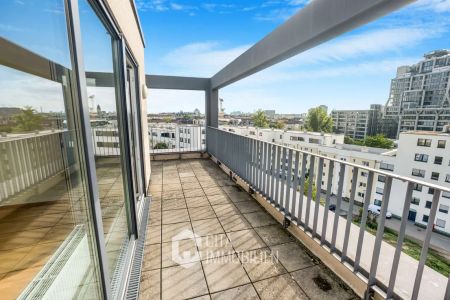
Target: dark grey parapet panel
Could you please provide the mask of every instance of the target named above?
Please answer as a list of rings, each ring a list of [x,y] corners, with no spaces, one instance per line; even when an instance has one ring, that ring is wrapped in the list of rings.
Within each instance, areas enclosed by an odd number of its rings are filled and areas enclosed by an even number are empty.
[[[210,85],[209,86],[210,78],[185,77],[177,76],[153,75],[146,75],[146,84],[148,88],[153,89],[165,89],[188,90],[198,90],[205,91],[209,89]]]
[[[211,89],[221,88],[302,52],[314,47],[333,38],[376,19],[415,1],[414,0],[314,0],[264,38],[241,55],[212,77],[211,82]]]

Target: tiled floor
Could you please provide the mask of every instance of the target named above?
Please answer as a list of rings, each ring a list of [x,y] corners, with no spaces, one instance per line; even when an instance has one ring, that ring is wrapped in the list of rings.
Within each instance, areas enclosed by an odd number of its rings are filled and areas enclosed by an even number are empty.
[[[9,200],[8,205],[0,205],[0,300],[16,299],[49,260],[74,228],[76,224],[85,224],[87,217],[82,185],[72,182],[68,188],[67,181],[63,180],[42,193],[26,191],[33,196],[27,198],[28,204],[20,204],[14,205],[14,200]],[[109,265],[114,265],[123,242],[123,235],[127,235],[126,219],[123,212],[124,208],[122,182],[120,165],[104,160],[106,163],[97,169],[100,199],[103,216],[103,226],[107,241],[107,253],[109,260]]]
[[[142,274],[140,299],[356,299],[354,293],[313,257],[247,194],[241,190],[210,160],[178,160],[163,162],[152,162],[151,194],[152,198]]]

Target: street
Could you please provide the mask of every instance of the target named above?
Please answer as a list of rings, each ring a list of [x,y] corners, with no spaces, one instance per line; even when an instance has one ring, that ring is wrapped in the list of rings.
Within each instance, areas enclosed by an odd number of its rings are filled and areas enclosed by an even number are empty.
[[[430,248],[431,248],[441,253],[450,259],[450,238],[441,234],[434,232],[432,232],[430,243]],[[423,241],[425,237],[425,229],[415,225],[413,222],[408,221],[406,228],[406,236],[414,240]],[[386,219],[385,227],[389,228],[398,232],[402,221],[391,217],[391,219]],[[341,211],[348,212],[349,202],[343,200],[341,203]],[[353,214],[359,214],[360,206],[354,205]],[[330,204],[336,204],[336,196],[332,195],[330,200]],[[327,195],[323,194],[321,195],[324,197]]]

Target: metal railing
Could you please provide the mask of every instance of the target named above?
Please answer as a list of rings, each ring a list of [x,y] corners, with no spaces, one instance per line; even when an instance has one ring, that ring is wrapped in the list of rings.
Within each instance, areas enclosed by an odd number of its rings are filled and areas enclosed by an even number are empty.
[[[73,144],[69,131],[59,131],[55,132],[34,134],[24,134],[23,137],[19,135],[10,138],[0,139],[0,202],[21,192],[36,184],[40,183],[53,176],[60,173],[75,163]]]
[[[312,238],[340,257],[341,262],[351,266],[352,271],[367,278],[367,298],[375,286],[385,292],[387,298],[398,297],[415,299],[424,297],[430,299],[450,299],[450,280],[425,265],[429,248],[431,236],[441,193],[450,194],[450,189],[418,180],[320,155],[246,137],[215,128],[207,127],[207,151],[263,196],[292,223],[309,233]],[[401,253],[413,190],[416,184],[434,189],[433,199],[419,261]],[[351,212],[345,218],[329,210],[333,184],[337,184],[337,198],[335,212],[341,212],[344,178],[349,170],[353,171],[351,175],[351,189],[348,212],[353,210],[358,173],[363,171],[368,173],[367,184],[360,225],[353,224],[354,218]],[[395,248],[383,241],[383,237],[388,206],[391,199],[391,191],[393,183],[406,185],[405,195],[395,195],[396,200],[403,199],[404,203],[397,243]],[[368,219],[368,210],[378,175],[385,176],[384,189],[376,236],[366,231]],[[325,204],[321,205],[321,193],[314,190],[314,185],[326,188]],[[425,274],[427,280],[421,280]],[[410,278],[415,271],[414,279]]]
[[[150,145],[150,153],[154,154],[159,153],[169,153],[192,152],[204,152],[206,149],[206,143],[205,139],[206,131],[205,126],[197,125],[181,125],[177,124],[169,125],[158,125],[152,124],[148,129]]]

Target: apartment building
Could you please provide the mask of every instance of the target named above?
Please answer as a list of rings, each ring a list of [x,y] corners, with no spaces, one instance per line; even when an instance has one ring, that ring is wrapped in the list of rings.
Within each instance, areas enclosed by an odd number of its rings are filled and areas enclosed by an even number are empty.
[[[368,110],[332,110],[331,115],[333,122],[333,132],[343,134],[354,139],[364,139],[365,137],[377,134],[379,131],[380,122],[382,117],[382,106],[377,104],[372,104]]]
[[[237,134],[258,139],[264,141],[274,143],[308,152],[347,162],[382,170],[394,171],[395,156],[389,150],[351,145],[344,144],[344,136],[341,134],[333,134],[309,132],[287,131],[272,129],[265,129],[249,127],[242,127],[222,126],[221,129]],[[356,188],[355,201],[362,205],[367,188],[368,172],[361,170],[358,174]],[[351,194],[352,176],[352,170],[346,168],[342,197],[349,199]],[[373,185],[372,199],[372,203],[379,204],[381,200],[381,195],[380,191],[384,188],[384,181],[377,179],[377,183]],[[339,168],[333,170],[332,194],[337,195],[339,186],[338,181]],[[321,186],[321,190],[326,192],[328,181],[328,169],[325,163],[323,170]],[[306,169],[309,173],[309,161],[307,161]],[[317,164],[313,173],[317,174]]]
[[[294,145],[298,142],[304,142],[317,145],[325,145],[344,144],[344,136],[341,134],[333,134],[302,131],[286,131],[278,129],[266,128],[235,126],[224,126],[220,126],[221,129],[241,135],[260,139],[266,141],[280,144],[288,146]]]
[[[382,124],[382,132],[387,136],[391,138],[398,138],[400,133],[406,131],[442,131],[443,127],[449,124],[450,120],[450,50],[435,50],[424,55],[424,59],[413,65],[409,66],[402,66],[398,67],[396,76],[391,82],[389,98],[385,106]]]
[[[158,150],[157,145],[163,143],[168,149],[176,151],[198,151],[206,148],[206,133],[205,126],[199,125],[185,125],[161,123],[163,124],[153,124],[149,125],[148,132],[152,151]]]
[[[425,182],[431,183],[442,186],[450,187],[450,132],[424,132],[412,131],[410,132],[404,132],[400,134],[395,162],[395,172],[400,175],[419,179]],[[409,210],[408,219],[423,226],[427,225],[433,198],[434,189],[415,185],[413,191],[411,205]],[[449,213],[450,201],[450,194],[445,192],[440,195],[435,224],[435,229],[450,234],[450,217]],[[402,213],[404,199],[395,199],[389,203],[389,209],[399,217]],[[391,193],[393,195],[401,195],[406,189],[406,183],[394,182]]]

